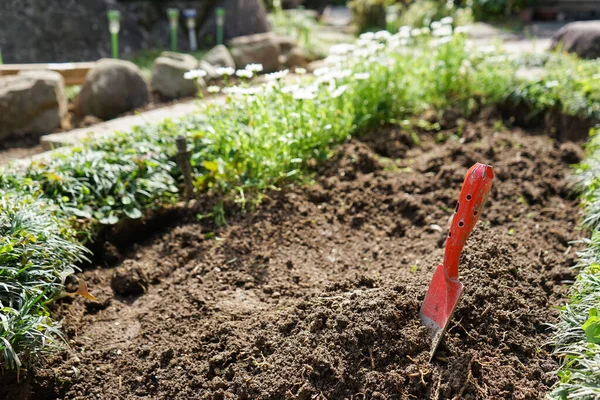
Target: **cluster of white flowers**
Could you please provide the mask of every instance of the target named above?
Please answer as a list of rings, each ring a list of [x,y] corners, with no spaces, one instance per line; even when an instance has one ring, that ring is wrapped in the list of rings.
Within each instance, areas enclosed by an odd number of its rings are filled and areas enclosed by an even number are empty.
[[[220,90],[227,95],[244,96],[252,103],[258,99],[255,95],[259,93],[268,93],[276,90],[289,95],[294,99],[301,101],[310,101],[322,97],[336,98],[341,96],[352,86],[352,82],[363,81],[368,81],[376,69],[392,67],[397,61],[393,53],[405,54],[409,55],[424,51],[423,46],[408,46],[423,38],[429,38],[434,39],[429,43],[433,46],[450,41],[456,33],[463,32],[459,30],[454,31],[452,26],[454,22],[450,16],[437,21],[431,22],[430,26],[416,29],[408,26],[402,26],[395,35],[385,31],[363,33],[354,44],[339,44],[331,47],[329,56],[324,60],[324,66],[313,70],[314,80],[308,82],[297,80],[292,84],[286,84],[284,79],[289,73],[288,69],[264,74],[266,83],[260,86],[250,88],[244,87],[229,87]],[[235,70],[231,68],[216,68],[217,75],[230,76],[234,74],[242,79],[250,79],[257,74],[263,71],[263,66],[259,64],[249,64],[243,69]],[[470,61],[464,60],[458,72],[462,75],[467,75],[472,70],[473,66]],[[303,75],[307,73],[306,69],[298,67],[294,70],[297,75]],[[207,90],[211,93],[219,92],[218,86],[210,86]]]
[[[242,78],[251,79],[254,75],[255,74],[251,71],[246,69],[240,69],[236,71],[236,76]]]
[[[252,63],[254,64],[250,64],[246,65],[245,69],[254,73],[258,73],[263,71],[263,65],[258,63]]]
[[[289,70],[287,69],[285,70],[278,71],[271,73],[265,75],[265,79],[268,81],[276,81],[281,79],[285,77],[289,72]]]
[[[230,67],[220,67],[215,69],[216,73],[221,76],[230,76],[234,75],[235,71],[235,69]]]
[[[196,80],[200,78],[204,78],[207,74],[206,70],[200,69],[194,69],[196,70],[191,70],[184,73],[184,79],[192,80]]]

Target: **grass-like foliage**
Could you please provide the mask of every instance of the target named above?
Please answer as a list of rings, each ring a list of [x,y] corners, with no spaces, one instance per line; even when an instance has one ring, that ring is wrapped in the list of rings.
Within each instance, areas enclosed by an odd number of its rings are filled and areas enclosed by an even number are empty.
[[[560,104],[563,109],[589,117],[594,115],[596,105],[570,107],[581,99],[596,101],[570,70],[582,66],[582,74],[592,75],[592,65],[569,59],[554,63],[551,80],[569,72],[569,91],[552,90],[549,95],[553,102],[524,90],[525,84],[554,88],[548,81],[522,83],[514,77],[520,63],[496,50],[492,53],[469,47],[464,35],[452,32],[451,26],[438,23],[427,29],[403,28],[395,35],[384,32],[363,34],[355,44],[334,46],[325,66],[309,76],[286,77],[287,70],[267,75],[266,83],[252,86],[249,82],[225,88],[223,104],[204,103],[196,115],[177,121],[167,121],[87,143],[25,166],[17,165],[0,170],[0,189],[4,194],[0,209],[0,279],[1,322],[0,339],[0,361],[7,368],[17,368],[58,343],[59,329],[47,313],[46,304],[61,294],[65,277],[71,274],[84,253],[79,243],[94,239],[99,229],[126,219],[136,219],[179,198],[182,176],[175,162],[175,137],[186,136],[190,149],[196,191],[230,198],[242,207],[259,202],[261,192],[301,180],[306,176],[307,166],[327,158],[333,146],[364,130],[389,121],[403,121],[428,109],[457,108],[468,114],[486,105],[512,100],[530,102],[533,107],[548,108]],[[249,70],[240,76],[252,75]]]
[[[592,232],[590,239],[585,240],[585,249],[578,253],[578,262],[576,267],[580,272],[571,290],[572,295],[567,305],[561,308],[560,322],[555,326],[554,342],[556,347],[555,353],[564,361],[559,373],[560,382],[551,394],[552,397],[560,399],[592,399],[600,397],[600,315],[598,311],[600,307],[600,129],[596,129],[592,134],[588,147],[587,159],[577,168],[576,179],[582,193],[582,198],[585,209],[584,226]]]
[[[49,202],[26,195],[0,191],[0,282],[0,359],[5,366],[18,369],[24,362],[28,363],[57,344],[60,334],[57,324],[53,321],[45,308],[46,304],[63,289],[64,280],[75,271],[76,263],[84,258],[85,249],[74,240],[75,232],[59,209]]]

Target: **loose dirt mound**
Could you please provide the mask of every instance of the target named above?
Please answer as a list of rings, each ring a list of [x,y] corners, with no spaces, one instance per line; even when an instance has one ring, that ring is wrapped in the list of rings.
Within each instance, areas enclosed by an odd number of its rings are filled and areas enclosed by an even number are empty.
[[[519,130],[498,132],[483,121],[464,125],[461,136],[437,142],[457,132],[458,127],[441,135],[422,134],[419,146],[396,127],[385,127],[341,146],[331,161],[319,168],[317,182],[309,188],[270,193],[257,213],[233,215],[228,225],[207,236],[216,227],[190,216],[123,254],[127,259],[115,269],[101,267],[84,273],[99,304],[80,299],[68,300],[58,306],[73,350],[52,359],[50,367],[29,371],[22,398],[219,399],[426,399],[541,398],[555,380],[552,372],[558,366],[542,346],[548,337],[546,324],[557,316],[552,307],[563,299],[575,254],[567,241],[574,239],[579,212],[566,184],[567,164],[580,158],[580,150],[572,144],[560,145],[543,136],[531,136]],[[428,363],[429,339],[418,319],[418,311],[434,267],[442,260],[444,239],[465,171],[476,161],[493,164],[497,178],[481,220],[467,244],[461,265],[461,278],[466,288],[444,343],[434,363]]]

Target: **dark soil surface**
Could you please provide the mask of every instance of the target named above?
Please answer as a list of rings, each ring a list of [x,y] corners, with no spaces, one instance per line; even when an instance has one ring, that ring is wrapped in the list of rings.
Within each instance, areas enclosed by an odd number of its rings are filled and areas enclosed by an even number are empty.
[[[79,298],[65,300],[56,307],[73,350],[51,357],[48,365],[28,371],[23,383],[11,386],[10,398],[55,399],[538,399],[555,383],[556,363],[543,345],[549,338],[547,323],[552,323],[574,273],[570,268],[576,256],[568,241],[576,239],[579,210],[567,186],[568,165],[581,158],[581,150],[571,142],[562,144],[518,130],[496,130],[491,122],[479,121],[437,134],[422,133],[420,144],[414,144],[410,134],[388,125],[341,146],[331,160],[319,169],[315,185],[269,193],[257,212],[231,214],[226,227],[218,228],[206,219],[198,221],[193,213],[185,212],[172,224],[145,241],[119,252],[123,260],[112,267],[100,265],[83,273],[99,303]],[[481,219],[466,246],[461,263],[461,280],[466,287],[446,338],[432,364],[428,362],[430,340],[417,315],[433,270],[443,259],[443,244],[465,171],[475,162],[489,163],[495,167],[496,180]]]

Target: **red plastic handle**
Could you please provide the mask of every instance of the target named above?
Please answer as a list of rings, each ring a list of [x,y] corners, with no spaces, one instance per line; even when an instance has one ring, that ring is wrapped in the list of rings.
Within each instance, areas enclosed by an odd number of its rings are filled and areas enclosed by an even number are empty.
[[[477,163],[468,170],[463,183],[452,221],[446,244],[444,258],[444,268],[447,279],[458,280],[458,268],[460,256],[467,239],[477,222],[480,216],[481,210],[487,198],[491,188],[494,175],[492,167],[488,165]]]

